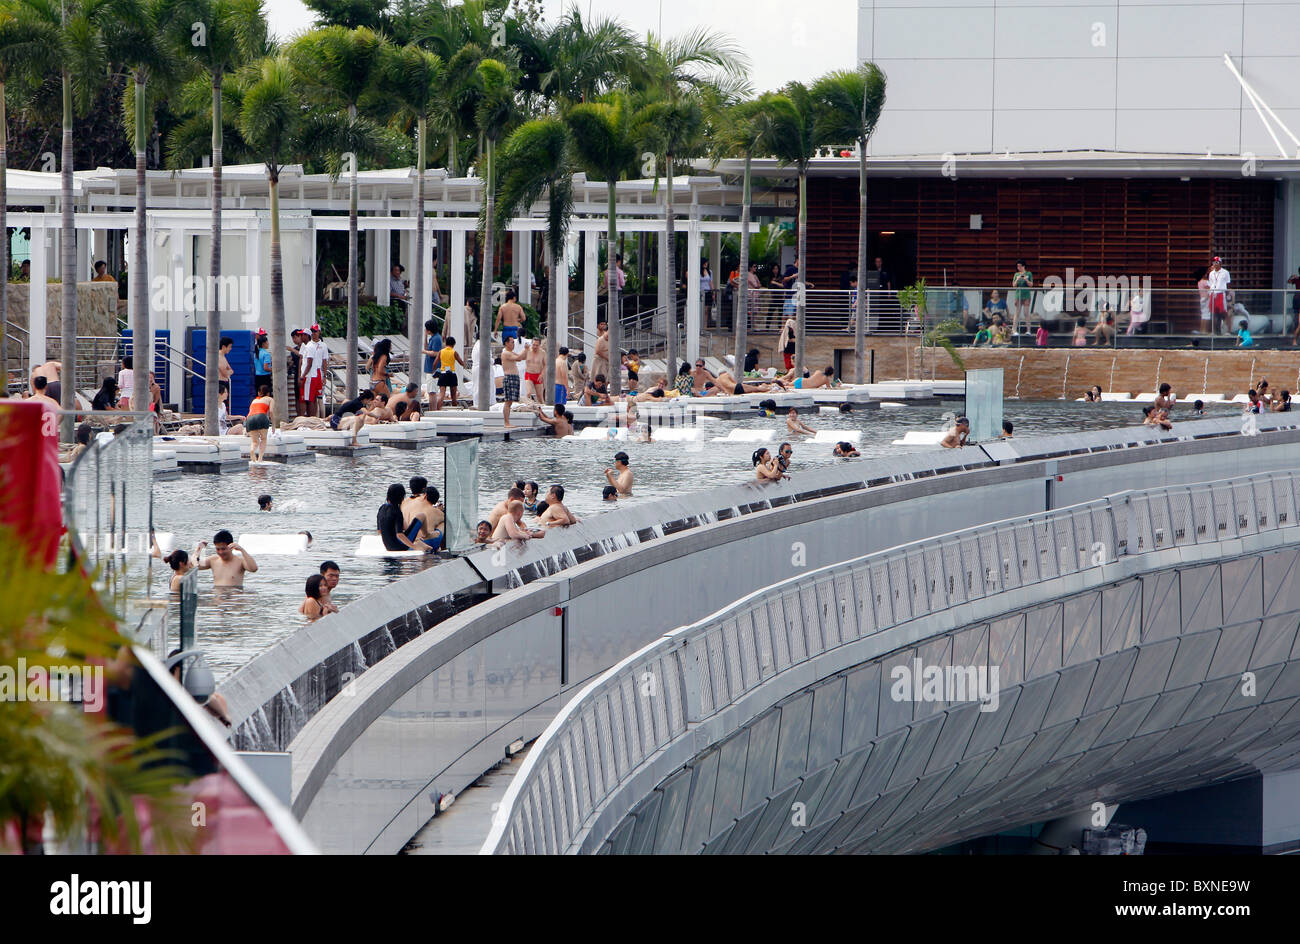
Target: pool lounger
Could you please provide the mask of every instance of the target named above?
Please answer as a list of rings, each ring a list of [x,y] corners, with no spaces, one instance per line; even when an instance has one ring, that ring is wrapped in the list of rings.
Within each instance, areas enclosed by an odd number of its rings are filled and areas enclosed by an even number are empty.
[[[391,551],[384,547],[381,537],[377,534],[369,534],[361,536],[355,555],[359,557],[419,557],[426,556],[426,552],[415,550]]]
[[[604,440],[625,442],[628,438],[628,431],[626,427],[606,426],[588,426],[579,430],[572,436],[564,438],[572,439],[600,441]]]
[[[767,429],[731,429],[726,437],[715,437],[710,441],[728,443],[758,443],[775,441],[775,430]]]
[[[819,429],[811,439],[805,442],[824,444],[834,444],[844,441],[856,445],[860,443],[863,431],[854,429],[847,430]]]
[[[928,399],[935,397],[935,390],[932,384],[928,383],[897,381],[862,385],[872,398],[897,400],[902,399]]]
[[[837,405],[841,403],[862,404],[871,402],[873,398],[865,385],[853,386],[847,386],[836,388],[818,388],[809,392],[817,404]]]
[[[395,423],[374,425],[369,428],[371,442],[401,448],[415,448],[422,444],[432,444],[438,440],[438,431],[436,423],[423,420],[416,421],[400,421]]]
[[[275,430],[268,435],[265,453],[266,460],[290,463],[315,462],[315,455],[307,447],[302,432]],[[250,457],[252,442],[248,436],[229,436],[222,439],[228,439],[237,444],[241,454],[245,458]]]
[[[913,431],[906,432],[902,439],[893,440],[891,444],[911,446],[924,445],[939,445],[947,434],[947,431]]]
[[[181,436],[177,437],[154,437],[154,446],[175,452],[175,461],[183,472],[194,473],[217,473],[248,470],[248,460],[242,457],[236,437]]]
[[[652,430],[652,440],[659,442],[698,442],[703,441],[705,431],[698,427],[657,427]]]
[[[243,533],[238,536],[237,543],[255,557],[263,555],[277,556],[303,554],[308,548],[308,540],[306,535],[301,533],[283,534],[259,533]]]
[[[571,403],[566,406],[566,410],[573,413],[575,423],[599,423],[621,412],[617,407],[610,405],[599,405],[595,406],[585,405],[575,405]]]

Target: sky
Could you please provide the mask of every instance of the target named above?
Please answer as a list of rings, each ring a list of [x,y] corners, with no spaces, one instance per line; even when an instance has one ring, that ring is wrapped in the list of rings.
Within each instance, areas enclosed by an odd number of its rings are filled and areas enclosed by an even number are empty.
[[[581,11],[621,18],[638,35],[652,30],[669,36],[701,27],[727,32],[751,58],[751,81],[756,92],[774,89],[793,79],[808,81],[830,70],[855,67],[858,0],[720,0],[580,0]],[[281,39],[312,27],[311,14],[299,0],[265,0],[271,31]],[[544,0],[546,19],[554,19],[574,0]]]

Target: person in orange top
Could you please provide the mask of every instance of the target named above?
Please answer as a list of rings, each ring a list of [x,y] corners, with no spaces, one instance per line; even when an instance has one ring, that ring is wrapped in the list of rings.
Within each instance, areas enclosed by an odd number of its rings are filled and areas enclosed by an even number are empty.
[[[263,384],[258,387],[258,396],[251,402],[245,422],[245,429],[251,441],[250,452],[250,460],[254,462],[264,461],[268,432],[272,425],[272,412],[274,405],[270,386]]]

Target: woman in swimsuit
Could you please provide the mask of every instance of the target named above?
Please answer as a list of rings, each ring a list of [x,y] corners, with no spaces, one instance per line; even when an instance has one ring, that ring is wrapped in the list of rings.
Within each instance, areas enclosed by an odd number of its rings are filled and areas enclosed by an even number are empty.
[[[250,452],[250,460],[254,462],[264,461],[268,432],[272,425],[272,410],[274,405],[270,386],[264,383],[258,389],[258,396],[251,402],[245,424],[245,429],[251,441]]]
[[[165,559],[166,563],[171,567],[175,574],[170,578],[169,587],[171,592],[180,592],[182,580],[194,567],[189,555],[185,550],[175,549]]]
[[[321,598],[321,589],[324,579],[322,575],[318,573],[310,575],[307,579],[305,589],[305,598],[298,608],[298,612],[307,617],[309,621],[313,621],[324,615],[325,608]]]
[[[384,338],[375,344],[370,361],[371,387],[376,393],[391,394],[389,379],[388,367],[391,355],[391,340]]]

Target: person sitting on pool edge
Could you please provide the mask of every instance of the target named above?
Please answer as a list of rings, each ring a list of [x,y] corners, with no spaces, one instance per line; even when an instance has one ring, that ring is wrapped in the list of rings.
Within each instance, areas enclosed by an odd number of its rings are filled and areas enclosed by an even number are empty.
[[[966,445],[970,430],[968,417],[962,416],[957,418],[955,426],[945,435],[940,444],[945,448],[959,448]]]
[[[386,550],[398,552],[411,550],[432,551],[434,548],[422,542],[418,544],[409,538],[403,529],[403,519],[401,506],[406,496],[406,487],[399,483],[392,483],[388,488],[385,503],[379,507],[376,517],[377,530]]]
[[[633,474],[629,466],[629,458],[626,452],[620,451],[614,455],[614,468],[608,468],[604,470],[605,477],[610,485],[616,488],[620,497],[632,496]]]
[[[365,425],[367,416],[366,409],[375,400],[375,394],[373,390],[368,389],[360,391],[357,398],[345,402],[336,407],[329,420],[330,429],[338,430],[343,420],[348,416],[352,417],[352,436],[351,445],[355,446],[360,445],[357,436],[360,429]]]

